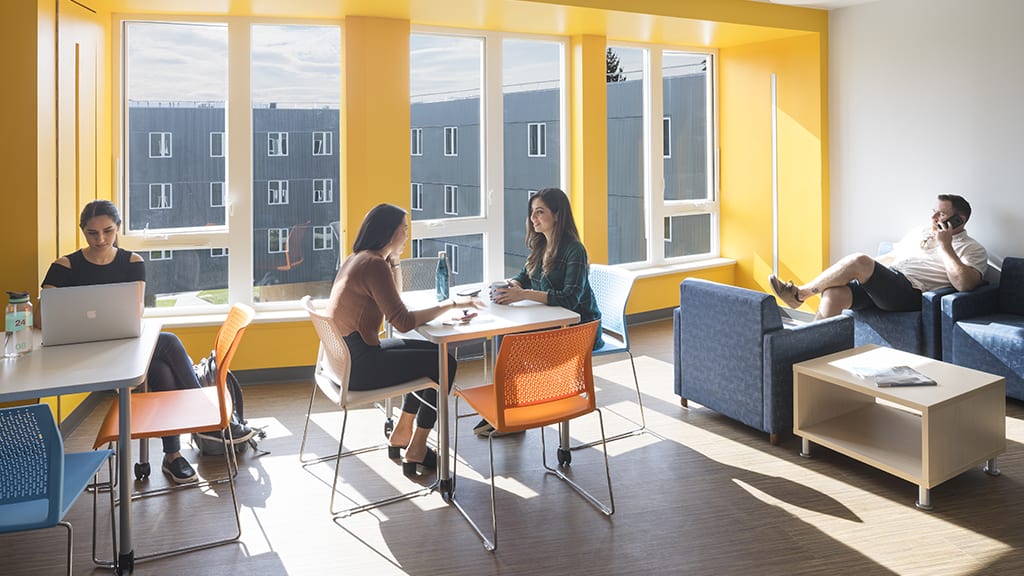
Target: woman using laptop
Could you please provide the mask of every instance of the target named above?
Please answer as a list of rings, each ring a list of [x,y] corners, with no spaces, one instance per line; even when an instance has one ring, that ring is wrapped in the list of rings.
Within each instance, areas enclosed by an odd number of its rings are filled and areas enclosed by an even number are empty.
[[[87,241],[87,247],[62,257],[51,264],[42,284],[42,288],[76,286],[130,282],[145,282],[145,264],[141,256],[133,252],[119,248],[117,244],[119,229],[122,221],[116,206],[108,200],[96,200],[86,205],[80,216],[80,227]],[[147,384],[150,391],[195,388],[200,386],[192,366],[192,361],[178,337],[174,333],[162,332],[158,338],[147,376]],[[161,469],[176,483],[183,484],[197,481],[198,476],[191,464],[180,453],[180,436],[170,436],[162,438],[164,455]],[[248,426],[232,423],[232,437],[235,442],[249,440],[255,433]]]

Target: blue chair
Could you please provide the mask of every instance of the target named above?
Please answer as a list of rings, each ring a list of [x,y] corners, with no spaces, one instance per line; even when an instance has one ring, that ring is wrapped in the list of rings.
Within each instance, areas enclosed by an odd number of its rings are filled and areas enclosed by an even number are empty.
[[[593,357],[621,353],[625,353],[629,355],[633,376],[640,419],[639,427],[608,437],[607,442],[641,434],[645,432],[654,433],[647,430],[642,398],[637,375],[634,358],[631,352],[625,312],[627,302],[630,296],[635,277],[632,273],[624,269],[605,265],[591,264],[589,272],[589,282],[594,294],[600,311],[604,345],[599,349],[592,352]],[[574,446],[569,449],[575,450],[596,445],[600,440]]]
[[[61,526],[67,528],[67,574],[72,574],[72,552],[73,530],[71,524],[63,519],[103,464],[108,461],[113,451],[107,450],[73,453],[65,453],[62,439],[49,406],[45,403],[11,408],[0,409],[0,534]]]
[[[942,359],[941,318],[941,301],[944,296],[956,293],[953,287],[946,287],[922,293],[922,305],[920,311],[901,312],[888,312],[873,307],[860,310],[847,310],[843,312],[854,319],[854,346],[873,344],[888,347],[935,359]],[[892,250],[892,242],[881,242],[877,254],[882,255]]]
[[[962,366],[1006,377],[1006,395],[1024,401],[1024,258],[1005,258],[1003,264],[999,285],[987,285],[969,293],[962,293],[946,296],[942,299],[942,334],[943,360]]]
[[[688,277],[680,285],[680,307],[674,310],[674,350],[675,390],[684,406],[691,400],[742,423],[769,433],[771,444],[778,444],[780,433],[791,431],[793,424],[793,364],[846,349],[853,346],[853,320],[843,315],[791,327],[784,325],[774,296],[746,289]]]

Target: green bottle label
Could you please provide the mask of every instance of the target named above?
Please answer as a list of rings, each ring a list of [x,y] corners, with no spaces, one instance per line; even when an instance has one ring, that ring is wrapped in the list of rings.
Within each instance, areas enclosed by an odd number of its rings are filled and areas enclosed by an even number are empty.
[[[5,330],[8,332],[15,332],[30,328],[32,326],[33,320],[32,313],[29,311],[20,311],[18,312],[10,312],[5,315]]]

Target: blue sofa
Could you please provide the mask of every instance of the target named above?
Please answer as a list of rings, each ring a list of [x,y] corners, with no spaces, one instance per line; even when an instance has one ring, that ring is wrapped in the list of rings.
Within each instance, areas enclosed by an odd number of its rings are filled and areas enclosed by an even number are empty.
[[[922,293],[922,310],[909,312],[887,312],[873,307],[860,310],[845,310],[844,314],[854,319],[854,345],[876,344],[936,359],[942,359],[941,320],[941,301],[944,296],[956,293],[954,288],[948,287]]]
[[[1006,395],[1024,401],[1024,258],[1005,258],[1003,264],[999,285],[986,285],[972,292],[949,295],[942,298],[942,344],[944,361],[1006,377]]]
[[[696,279],[685,279],[680,285],[680,306],[674,310],[674,386],[684,406],[690,400],[754,428],[769,433],[772,444],[777,444],[780,433],[791,431],[793,423],[792,364],[853,347],[853,319],[844,316],[793,326],[785,326],[774,296],[742,288]]]

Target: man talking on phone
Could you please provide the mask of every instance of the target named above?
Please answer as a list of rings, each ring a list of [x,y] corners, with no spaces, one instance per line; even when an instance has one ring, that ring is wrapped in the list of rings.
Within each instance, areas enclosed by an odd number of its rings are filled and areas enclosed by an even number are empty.
[[[873,306],[886,311],[920,311],[922,292],[950,286],[959,291],[971,291],[981,283],[988,264],[985,247],[968,235],[964,228],[971,215],[971,206],[962,196],[942,194],[938,197],[929,226],[912,230],[887,253],[876,258],[860,253],[847,255],[806,284],[797,286],[792,282],[783,282],[773,274],[768,277],[773,291],[789,307],[798,308],[806,298],[816,295],[822,296],[816,315],[818,319],[836,316],[846,309],[861,309]]]

